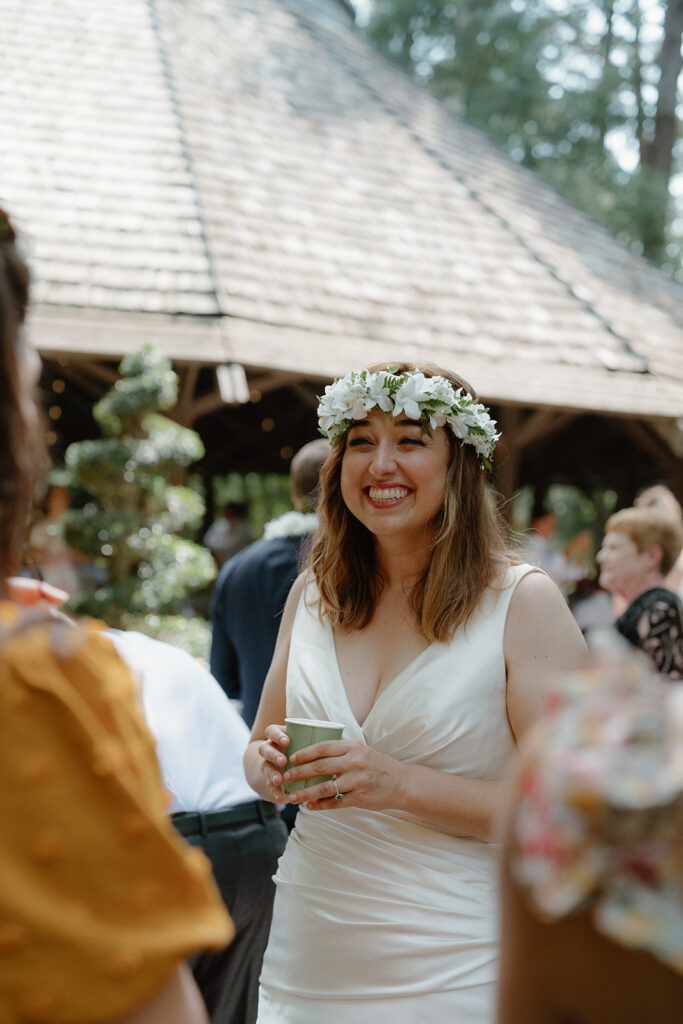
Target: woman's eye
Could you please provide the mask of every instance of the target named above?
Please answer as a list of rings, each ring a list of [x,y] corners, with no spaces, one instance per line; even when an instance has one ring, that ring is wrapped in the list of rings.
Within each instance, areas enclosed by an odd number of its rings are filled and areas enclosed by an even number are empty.
[[[348,441],[348,448],[356,448],[362,446],[369,446],[371,442],[369,438],[361,437],[355,437]]]
[[[424,441],[419,438],[413,437],[407,437],[400,440],[398,444],[407,446],[416,445],[424,448]]]

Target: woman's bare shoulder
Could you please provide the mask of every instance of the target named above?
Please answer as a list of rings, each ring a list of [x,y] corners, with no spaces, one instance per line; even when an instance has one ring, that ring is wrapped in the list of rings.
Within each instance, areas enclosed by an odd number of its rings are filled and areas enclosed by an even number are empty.
[[[519,582],[511,599],[505,629],[505,642],[506,658],[526,662],[529,657],[537,657],[542,652],[544,657],[557,661],[560,669],[568,669],[578,665],[587,652],[585,641],[564,597],[557,585],[543,571],[528,572]]]
[[[510,610],[516,609],[520,611],[527,612],[559,608],[565,610],[570,614],[565,598],[556,583],[544,572],[540,569],[532,568],[518,581],[511,599]]]

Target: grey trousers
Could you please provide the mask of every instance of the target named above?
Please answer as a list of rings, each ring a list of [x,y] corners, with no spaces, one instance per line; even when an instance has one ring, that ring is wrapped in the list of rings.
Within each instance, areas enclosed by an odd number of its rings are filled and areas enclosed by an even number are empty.
[[[275,888],[272,878],[288,837],[287,827],[279,818],[271,818],[263,822],[235,825],[201,835],[185,836],[186,841],[202,849],[211,862],[218,887],[232,918],[235,929],[235,939],[223,951],[197,954],[188,962],[204,999],[212,1024],[254,1024],[257,1018],[258,984],[270,927]]]

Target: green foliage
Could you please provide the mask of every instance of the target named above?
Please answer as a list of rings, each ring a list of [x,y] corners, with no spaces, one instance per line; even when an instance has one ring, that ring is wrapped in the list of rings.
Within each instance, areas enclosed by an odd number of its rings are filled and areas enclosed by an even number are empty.
[[[151,346],[146,345],[137,353],[124,357],[119,368],[122,377],[106,395],[94,406],[93,415],[105,433],[117,436],[127,429],[134,437],[140,429],[144,433],[145,429],[141,419],[148,410],[161,410],[171,408],[177,401],[178,381],[170,363],[165,357]]]
[[[535,170],[548,182],[631,246],[680,274],[683,222],[668,194],[668,178],[648,167],[649,148],[655,136],[662,47],[662,4],[643,4],[637,0],[523,0],[499,0],[485,4],[477,0],[374,0],[366,31],[386,54],[505,149],[513,159]]]
[[[261,537],[266,522],[292,509],[290,493],[290,481],[288,475],[275,473],[265,474],[251,472],[246,474],[233,473],[221,478],[216,478],[214,492],[215,508],[219,509],[227,502],[245,503],[248,507],[248,516],[254,538]]]
[[[197,531],[204,516],[204,500],[195,490],[170,482],[179,468],[187,467],[203,455],[203,446],[197,434],[162,416],[159,411],[174,404],[177,394],[177,379],[169,361],[149,346],[121,361],[120,372],[125,375],[96,406],[95,416],[107,437],[72,444],[65,454],[70,486],[89,496],[81,508],[68,510],[64,519],[65,539],[104,573],[97,588],[73,601],[73,610],[103,619],[110,625],[129,628],[132,621],[152,636],[155,622],[162,632],[195,637],[190,650],[207,627],[180,628],[176,614],[184,610],[189,592],[202,589],[215,578],[216,566],[209,552],[179,534]]]
[[[150,614],[142,616],[128,615],[123,615],[122,624],[123,629],[138,631],[181,648],[197,658],[202,658],[208,662],[210,654],[211,638],[211,629],[205,619],[183,615],[162,615]]]

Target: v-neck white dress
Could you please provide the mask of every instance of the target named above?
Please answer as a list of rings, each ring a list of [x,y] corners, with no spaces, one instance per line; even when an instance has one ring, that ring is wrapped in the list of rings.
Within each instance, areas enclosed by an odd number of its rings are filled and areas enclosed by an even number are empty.
[[[271,932],[262,972],[258,1024],[490,1024],[494,1019],[497,948],[497,846],[468,837],[453,835],[401,812],[369,811],[343,806],[330,812],[301,809],[275,876],[277,888]],[[287,715],[345,722],[344,737],[360,741],[401,761],[477,779],[501,779],[514,744],[507,716],[503,634],[510,599],[519,580],[535,568],[524,564],[509,569],[500,587],[490,590],[466,628],[458,630],[450,644],[433,643],[381,690],[362,726],[355,720],[340,673],[330,623],[319,620],[310,587],[299,603],[292,632],[287,680]]]

